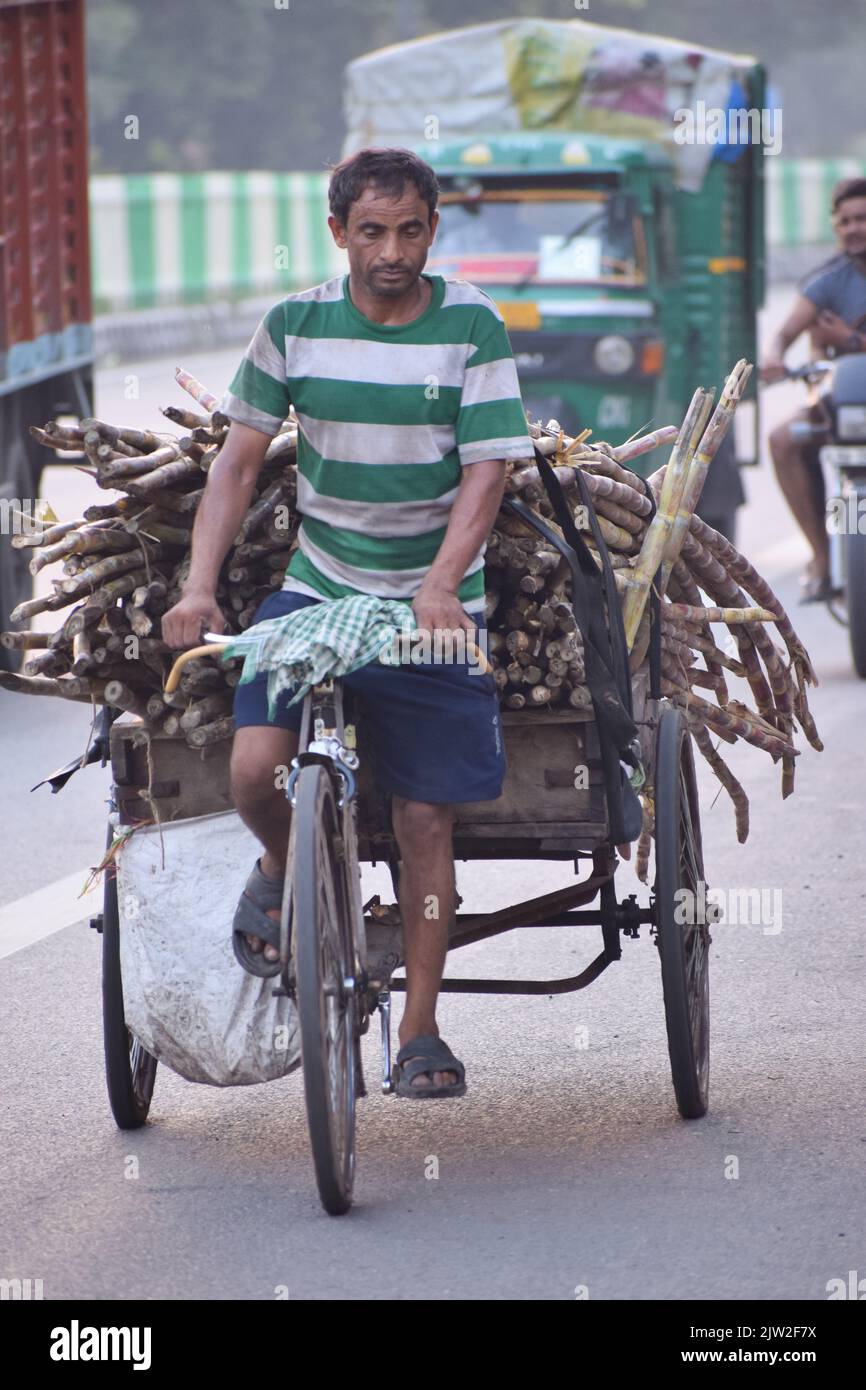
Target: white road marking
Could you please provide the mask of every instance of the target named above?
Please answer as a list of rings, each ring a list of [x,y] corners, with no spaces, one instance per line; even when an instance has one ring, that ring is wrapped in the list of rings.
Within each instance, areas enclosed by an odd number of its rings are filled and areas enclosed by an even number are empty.
[[[0,958],[8,956],[100,911],[102,907],[101,878],[93,890],[79,898],[90,869],[82,868],[74,873],[1,907],[0,912]]]

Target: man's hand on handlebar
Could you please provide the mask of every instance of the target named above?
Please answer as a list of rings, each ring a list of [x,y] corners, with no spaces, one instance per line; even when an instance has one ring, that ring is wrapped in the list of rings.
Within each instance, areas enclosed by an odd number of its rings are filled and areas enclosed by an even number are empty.
[[[818,316],[816,326],[812,335],[814,343],[824,350],[831,346],[844,351],[853,351],[862,350],[862,335],[858,333],[838,315],[828,310],[822,310]],[[861,340],[861,347],[857,346],[858,340]]]
[[[454,631],[462,629],[474,635],[477,627],[453,591],[425,581],[420,587],[412,603],[418,630],[432,632],[436,630]]]
[[[789,368],[783,363],[779,364],[774,360],[770,360],[761,367],[760,372],[761,381],[767,384],[772,384],[782,380],[799,381],[811,384],[819,382],[827,373],[833,370],[834,365],[833,361],[825,359],[816,359],[795,368]]]
[[[785,379],[787,371],[784,361],[779,357],[768,356],[758,370],[760,379],[764,384],[772,384]]]
[[[188,648],[202,643],[202,631],[224,632],[226,627],[225,619],[213,592],[184,591],[180,600],[163,616],[162,623],[163,640],[173,649]]]

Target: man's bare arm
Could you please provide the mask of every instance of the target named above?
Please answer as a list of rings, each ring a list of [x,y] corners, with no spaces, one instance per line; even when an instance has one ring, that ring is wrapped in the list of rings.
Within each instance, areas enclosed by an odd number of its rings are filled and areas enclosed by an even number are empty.
[[[210,468],[205,488],[192,531],[190,570],[179,602],[165,614],[162,623],[163,639],[173,648],[189,647],[200,641],[202,629],[224,632],[225,623],[215,595],[220,568],[248,510],[256,480],[272,437],[232,420],[225,443]]]
[[[413,602],[418,628],[429,630],[440,628],[474,630],[474,625],[457,597],[457,591],[468,566],[488,537],[501,503],[504,486],[506,466],[503,460],[486,460],[465,466],[449,519],[446,533],[436,557]]]
[[[799,335],[817,321],[819,311],[817,307],[810,299],[802,295],[798,295],[789,314],[782,324],[770,345],[761,369],[762,379],[769,381],[780,380],[784,373],[784,355]]]

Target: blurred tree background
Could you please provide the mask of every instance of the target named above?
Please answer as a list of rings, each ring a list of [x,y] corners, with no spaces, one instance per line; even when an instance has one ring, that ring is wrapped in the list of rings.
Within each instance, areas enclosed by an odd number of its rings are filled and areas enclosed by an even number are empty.
[[[866,0],[662,0],[589,0],[588,8],[577,10],[574,0],[382,0],[181,0],[86,0],[92,171],[117,173],[214,169],[320,170],[339,157],[345,128],[342,109],[342,72],[347,61],[374,48],[458,26],[520,16],[589,20],[754,55],[765,63],[775,99],[783,106],[783,155],[866,155],[866,124],[862,94],[862,56],[866,39]],[[128,139],[130,115],[138,119],[138,138]]]

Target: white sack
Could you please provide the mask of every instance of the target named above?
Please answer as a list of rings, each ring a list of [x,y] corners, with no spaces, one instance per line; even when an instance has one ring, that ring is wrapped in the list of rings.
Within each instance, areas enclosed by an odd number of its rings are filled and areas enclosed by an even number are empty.
[[[218,1086],[253,1084],[281,1077],[300,1064],[300,1044],[296,1014],[292,1001],[271,993],[279,978],[258,979],[238,964],[231,946],[231,925],[238,898],[262,847],[233,810],[163,824],[138,828],[117,853],[121,965],[126,1024],[150,1053],[186,1079]]]

